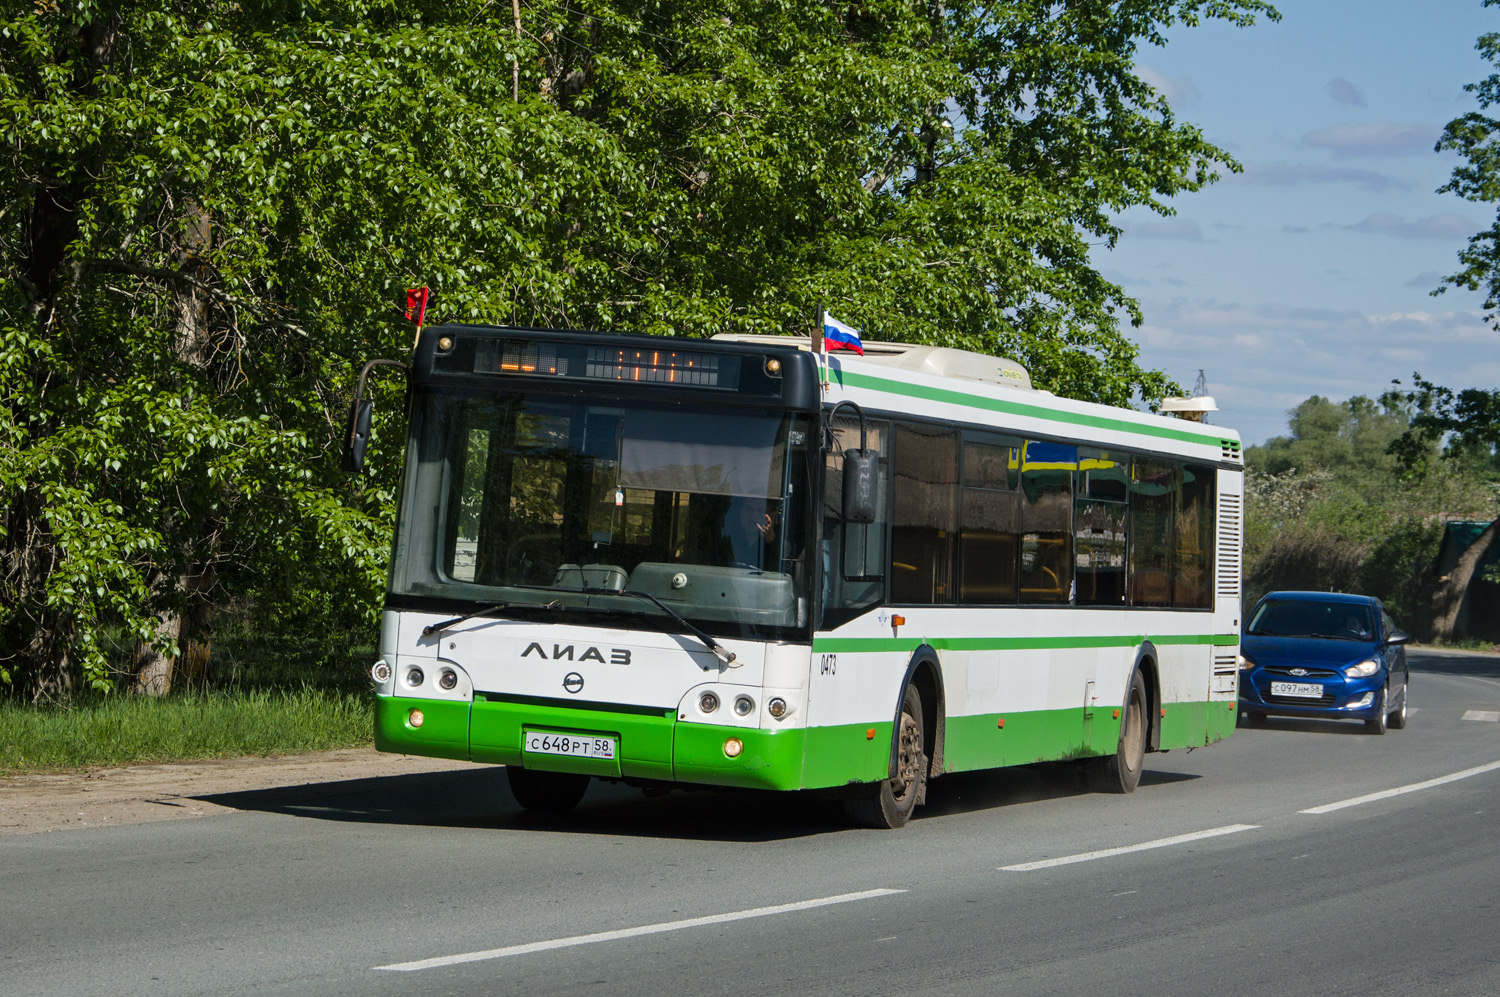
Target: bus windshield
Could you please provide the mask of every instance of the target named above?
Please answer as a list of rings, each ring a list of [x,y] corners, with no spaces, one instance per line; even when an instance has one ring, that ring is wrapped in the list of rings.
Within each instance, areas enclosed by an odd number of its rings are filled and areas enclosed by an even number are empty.
[[[652,617],[645,625],[661,626],[662,613],[639,595],[651,596],[709,631],[731,636],[784,637],[807,626],[805,550],[810,516],[810,417],[794,413],[682,404],[579,399],[537,392],[476,393],[428,389],[417,395],[392,575],[393,595],[596,609],[613,617]]]

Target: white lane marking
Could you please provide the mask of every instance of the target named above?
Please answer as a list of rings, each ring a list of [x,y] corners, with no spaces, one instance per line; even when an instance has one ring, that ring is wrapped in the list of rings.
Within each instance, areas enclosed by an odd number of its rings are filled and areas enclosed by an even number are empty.
[[[1299,811],[1303,814],[1323,814],[1341,809],[1426,789],[1500,769],[1500,761],[1493,762],[1422,782]]]
[[[409,972],[627,938],[792,912],[902,893],[907,890],[882,888],[828,897],[720,914],[515,945],[505,947],[373,967],[377,970]]]
[[[1492,711],[1466,710],[1461,719],[1465,720],[1478,721],[1500,722],[1500,711]]]
[[[1116,847],[1056,858],[999,867],[999,871],[1030,871],[1110,857],[1117,855],[1177,845],[1203,839],[1255,829],[1260,825],[1235,824],[1217,828],[1159,839],[1134,845]]]

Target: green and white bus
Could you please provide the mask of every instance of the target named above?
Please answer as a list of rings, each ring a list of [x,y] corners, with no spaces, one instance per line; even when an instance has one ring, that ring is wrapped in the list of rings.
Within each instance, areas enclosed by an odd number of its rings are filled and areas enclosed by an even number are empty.
[[[1054,760],[1080,760],[1100,789],[1134,790],[1147,751],[1212,744],[1235,729],[1243,460],[1237,435],[1216,427],[1057,397],[1032,387],[1025,371],[1010,361],[950,349],[869,343],[863,355],[824,353],[793,337],[727,336],[698,340],[448,324],[421,331],[408,375],[409,436],[376,680],[376,746],[385,751],[502,763],[521,806],[559,811],[576,805],[592,777],[642,785],[832,791],[860,824],[901,827],[942,774]],[[362,460],[369,406],[356,402],[350,437]]]

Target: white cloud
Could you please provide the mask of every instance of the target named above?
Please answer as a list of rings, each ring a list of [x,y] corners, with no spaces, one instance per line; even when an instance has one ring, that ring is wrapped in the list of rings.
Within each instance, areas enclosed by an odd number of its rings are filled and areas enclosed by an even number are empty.
[[[1133,334],[1141,348],[1141,362],[1189,384],[1201,367],[1220,408],[1212,422],[1236,429],[1252,444],[1286,432],[1286,411],[1315,394],[1341,401],[1355,395],[1376,396],[1388,389],[1393,378],[1408,380],[1414,370],[1437,383],[1455,387],[1500,385],[1500,362],[1475,362],[1500,352],[1500,334],[1489,328],[1479,310],[1403,310],[1369,314],[1353,308],[1309,308],[1268,301],[1253,304],[1208,300],[1143,298],[1147,324]]]
[[[1341,77],[1336,77],[1329,80],[1325,87],[1334,100],[1341,104],[1365,107],[1365,100],[1359,88],[1349,81]]]
[[[1327,149],[1341,157],[1402,155],[1420,152],[1431,152],[1440,134],[1440,129],[1429,125],[1378,121],[1376,122],[1342,124],[1309,132],[1301,139],[1304,145]]]
[[[1442,281],[1443,275],[1437,271],[1424,271],[1413,276],[1405,282],[1405,286],[1428,290],[1435,289]]]
[[[1377,212],[1354,224],[1344,227],[1353,231],[1390,235],[1401,239],[1467,239],[1484,227],[1465,217],[1451,213],[1436,214],[1409,222],[1400,216],[1389,212]]]
[[[1180,218],[1162,222],[1145,222],[1135,223],[1124,226],[1126,235],[1145,238],[1200,242],[1205,241],[1201,225],[1193,219]]]
[[[1202,95],[1189,77],[1173,79],[1164,76],[1144,65],[1138,65],[1134,68],[1137,76],[1164,96],[1171,104],[1176,105],[1191,102]]]
[[[1305,164],[1293,164],[1278,162],[1267,164],[1247,164],[1243,173],[1227,175],[1226,182],[1271,186],[1290,186],[1311,183],[1341,183],[1354,185],[1364,190],[1378,193],[1393,190],[1409,190],[1414,185],[1409,181],[1374,171],[1359,169],[1324,167]]]

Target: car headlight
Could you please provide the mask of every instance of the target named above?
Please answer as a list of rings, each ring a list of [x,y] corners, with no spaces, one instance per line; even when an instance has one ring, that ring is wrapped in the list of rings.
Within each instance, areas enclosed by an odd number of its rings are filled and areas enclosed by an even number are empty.
[[[1365,677],[1375,674],[1380,669],[1380,663],[1374,659],[1370,659],[1348,667],[1343,671],[1347,677]]]
[[[1240,670],[1248,670],[1256,667],[1256,662],[1239,653],[1237,656],[1237,663]]]

